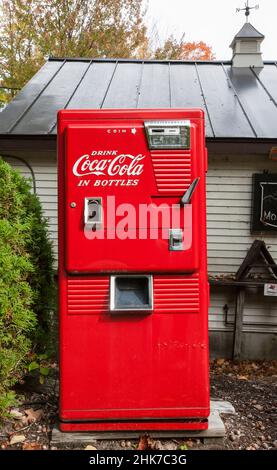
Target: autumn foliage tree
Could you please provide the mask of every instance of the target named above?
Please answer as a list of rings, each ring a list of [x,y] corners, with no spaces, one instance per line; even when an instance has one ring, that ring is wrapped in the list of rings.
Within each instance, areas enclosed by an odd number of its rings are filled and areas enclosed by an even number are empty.
[[[146,27],[143,22],[144,16],[143,4],[141,0],[47,0],[41,1],[33,0],[35,7],[37,46],[43,55],[52,55],[74,57],[78,56],[101,57],[137,57],[146,40]]]
[[[202,41],[198,42],[187,42],[183,43],[181,53],[180,55],[180,59],[187,60],[212,60],[216,59],[212,51],[212,48]]]
[[[0,31],[1,35],[0,48],[0,79],[3,86],[21,88],[34,74],[42,64],[47,56],[90,57],[141,57],[147,45],[147,29],[144,23],[144,5],[142,0],[0,0]]]
[[[35,29],[33,24],[32,1],[16,0],[2,0],[0,14],[0,31],[1,35],[0,46],[0,72],[1,84],[11,88],[21,88],[30,77],[35,73],[44,59],[35,46]],[[11,90],[11,95],[15,94]]]
[[[8,87],[10,93],[5,93],[5,89],[0,89],[0,103],[8,100],[36,73],[48,56],[71,57],[95,57],[145,58],[193,60],[205,60],[214,58],[211,48],[203,42],[184,42],[183,38],[178,41],[172,35],[160,45],[152,48],[151,36],[144,21],[146,12],[144,0],[0,0],[0,85]]]
[[[179,42],[171,35],[164,43],[161,47],[159,47],[155,50],[153,55],[155,59],[178,60],[189,60],[193,61],[202,60],[214,60],[215,57],[213,53],[212,48],[202,41],[196,42],[185,42],[182,38]]]

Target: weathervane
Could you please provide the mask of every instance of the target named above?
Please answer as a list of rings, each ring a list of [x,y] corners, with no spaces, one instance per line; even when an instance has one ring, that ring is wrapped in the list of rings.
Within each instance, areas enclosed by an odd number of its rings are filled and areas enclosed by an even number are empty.
[[[259,5],[258,4],[252,7],[249,6],[249,0],[247,0],[245,4],[245,8],[238,8],[237,7],[236,12],[245,11],[246,20],[247,24],[249,20],[248,18],[250,14],[250,10],[255,9],[259,9]]]

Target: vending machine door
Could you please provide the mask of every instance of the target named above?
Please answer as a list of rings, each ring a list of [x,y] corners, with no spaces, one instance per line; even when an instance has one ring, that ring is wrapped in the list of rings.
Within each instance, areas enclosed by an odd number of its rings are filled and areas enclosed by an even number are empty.
[[[183,271],[194,272],[199,267],[198,237],[199,215],[201,200],[201,190],[200,185],[190,192],[193,182],[198,179],[201,170],[196,148],[196,122],[185,120],[162,120],[124,119],[112,120],[105,119],[85,124],[68,124],[66,128],[65,143],[66,154],[65,169],[68,180],[65,203],[66,244],[65,269],[71,273],[106,272]],[[188,192],[190,196],[185,204],[183,198]]]

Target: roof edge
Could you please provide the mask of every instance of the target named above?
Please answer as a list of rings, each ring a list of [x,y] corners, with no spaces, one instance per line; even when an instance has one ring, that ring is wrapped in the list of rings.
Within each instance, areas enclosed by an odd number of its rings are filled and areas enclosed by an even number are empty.
[[[272,147],[277,145],[277,135],[276,138],[226,138],[206,137],[206,142],[208,150],[210,154],[227,155],[264,155],[268,154]],[[39,159],[41,148],[46,152],[51,152],[55,153],[57,149],[57,135],[53,134],[35,135],[28,135],[14,134],[12,135],[0,134],[0,155],[6,156],[14,153],[18,154],[23,153],[37,154]]]
[[[230,142],[243,143],[258,143],[256,142],[265,143],[274,143],[274,145],[277,145],[277,134],[276,137],[216,137],[206,136],[206,140],[209,142],[210,141],[222,142],[226,143]],[[0,133],[0,142],[6,139],[9,140],[20,140],[18,139],[25,140],[55,140],[58,135],[53,133],[45,134],[14,134]],[[68,111],[70,112],[75,111],[70,109]],[[0,155],[1,153],[1,143],[0,145]],[[135,110],[136,112],[136,108],[131,108]],[[145,108],[146,110],[149,108]]]
[[[204,64],[229,64],[232,62],[229,60],[185,60],[157,59],[146,59],[124,58],[102,58],[80,57],[69,57],[49,56],[47,61],[55,61],[88,62],[92,61],[93,62],[109,62],[116,63],[114,62],[123,63],[162,63],[169,64],[167,63],[188,64],[193,64],[197,63]]]
[[[146,59],[120,58],[100,58],[78,57],[67,57],[49,56],[47,60],[50,61],[88,62],[107,62],[116,63],[114,62],[123,63],[153,63],[160,64],[158,63],[165,64],[193,64],[197,63],[199,65],[205,65],[209,64],[214,65],[222,65],[220,64],[228,65],[232,65],[232,60],[194,60],[196,61],[190,60],[168,60]],[[264,63],[268,65],[277,65],[277,58],[270,60],[264,60]]]

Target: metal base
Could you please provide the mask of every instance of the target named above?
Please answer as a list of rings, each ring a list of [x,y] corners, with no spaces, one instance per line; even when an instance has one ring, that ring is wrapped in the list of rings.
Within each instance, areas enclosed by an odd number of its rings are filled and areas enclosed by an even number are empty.
[[[62,432],[88,432],[90,431],[102,433],[102,432],[133,431],[147,432],[150,431],[172,431],[195,430],[204,430],[208,428],[208,420],[194,421],[177,421],[163,422],[158,420],[156,421],[139,421],[117,422],[103,422],[99,423],[95,422],[90,423],[90,422],[77,423],[67,422],[69,423],[60,422],[59,427]]]
[[[225,435],[225,427],[219,413],[233,414],[235,411],[233,407],[229,402],[212,400],[211,403],[211,413],[208,419],[208,423],[207,429],[198,430],[188,429],[176,429],[176,425],[174,429],[158,430],[147,430],[147,434],[154,438],[182,438],[184,437],[209,439],[212,438],[223,438]],[[66,432],[60,430],[57,424],[55,425],[52,432],[51,445],[73,445],[79,443],[89,443],[93,440],[100,440],[129,439],[136,439],[141,436],[142,430],[134,428],[134,427],[127,431],[125,430],[104,431],[74,432],[67,429]]]

